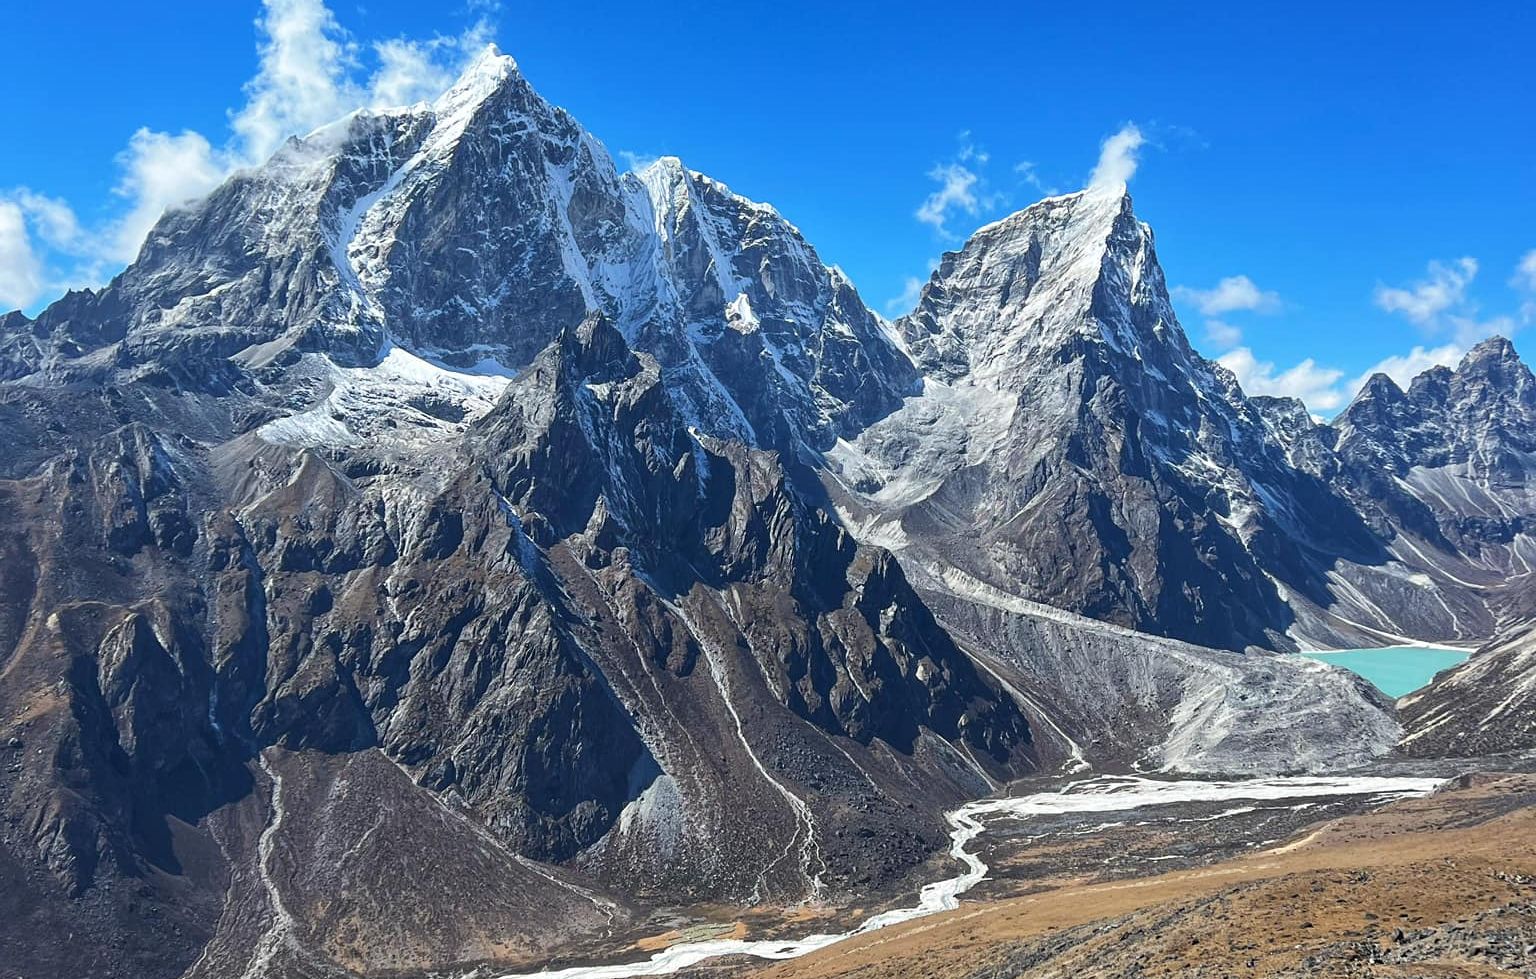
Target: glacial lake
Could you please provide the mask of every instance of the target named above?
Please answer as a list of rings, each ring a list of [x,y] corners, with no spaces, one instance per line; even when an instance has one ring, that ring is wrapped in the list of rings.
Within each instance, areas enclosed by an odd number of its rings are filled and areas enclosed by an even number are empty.
[[[1470,651],[1444,648],[1399,646],[1391,647],[1301,653],[1302,656],[1347,669],[1363,677],[1391,697],[1401,697],[1427,684],[1437,672],[1456,666],[1468,658]]]

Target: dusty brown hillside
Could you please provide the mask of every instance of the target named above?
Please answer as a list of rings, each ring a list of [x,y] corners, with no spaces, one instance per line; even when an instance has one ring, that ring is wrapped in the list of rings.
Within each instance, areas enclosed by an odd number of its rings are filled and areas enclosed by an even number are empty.
[[[1445,977],[1536,976],[1536,775],[1467,776],[1446,791],[1367,814],[1331,820],[1267,850],[1214,865],[1134,880],[1062,886],[1019,898],[973,905],[758,971],[760,979],[897,978],[1003,979],[1007,977],[1152,977],[1301,976]]]

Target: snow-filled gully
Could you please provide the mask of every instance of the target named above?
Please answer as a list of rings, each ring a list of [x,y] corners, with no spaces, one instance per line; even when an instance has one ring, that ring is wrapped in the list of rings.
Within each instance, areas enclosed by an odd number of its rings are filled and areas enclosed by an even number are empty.
[[[544,972],[500,975],[496,979],[614,979],[673,974],[715,958],[734,955],[769,960],[796,958],[865,933],[959,907],[959,898],[987,877],[988,866],[967,847],[986,831],[985,818],[1024,818],[1047,815],[1121,812],[1177,803],[1215,803],[1233,800],[1260,801],[1337,796],[1405,797],[1426,795],[1442,781],[1434,778],[1368,776],[1290,776],[1237,781],[1163,780],[1123,776],[1103,776],[1069,783],[1059,790],[1016,797],[979,799],[945,815],[952,829],[950,855],[964,867],[959,874],[923,886],[916,905],[875,914],[850,931],[781,940],[720,939],[676,944],[639,962],[575,967]],[[1210,818],[1219,818],[1250,811],[1252,807],[1236,807]]]

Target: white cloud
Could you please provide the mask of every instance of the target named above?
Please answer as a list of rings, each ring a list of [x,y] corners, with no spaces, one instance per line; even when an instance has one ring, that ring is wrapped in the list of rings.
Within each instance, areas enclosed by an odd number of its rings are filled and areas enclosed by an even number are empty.
[[[976,173],[958,162],[936,166],[928,175],[941,186],[925,199],[914,214],[919,221],[931,225],[941,236],[952,237],[946,226],[952,212],[957,210],[972,216],[978,214],[981,204],[976,190],[980,179]]]
[[[60,199],[36,193],[26,188],[19,188],[9,196],[11,201],[20,208],[41,240],[54,248],[66,248],[77,242],[82,232],[77,217],[68,203]]]
[[[645,169],[657,161],[660,157],[656,155],[620,149],[616,155],[622,159],[630,171],[638,172]]]
[[[434,98],[451,86],[456,77],[448,65],[439,60],[437,53],[442,44],[441,39],[425,42],[417,42],[404,39],[392,39],[373,45],[380,66],[370,81],[371,101],[383,106],[403,106]]]
[[[1416,376],[1435,366],[1456,367],[1469,347],[1455,342],[1433,347],[1416,346],[1406,354],[1387,357],[1352,379],[1344,381],[1344,370],[1318,365],[1311,357],[1286,370],[1277,372],[1275,363],[1259,360],[1248,347],[1240,347],[1220,357],[1219,362],[1234,372],[1246,394],[1301,398],[1313,411],[1330,413],[1341,408],[1356,396],[1370,378],[1377,373],[1387,374],[1400,387],[1406,390]]]
[[[371,43],[377,66],[365,83],[358,78],[361,46],[340,24],[323,0],[263,0],[264,13],[256,22],[265,39],[259,47],[259,72],[246,84],[247,104],[231,113],[231,126],[240,141],[238,153],[247,165],[264,161],[288,136],[305,134],[356,109],[398,107],[434,98],[449,87],[468,61],[489,43],[494,29],[485,15],[458,36],[437,35],[423,40],[396,38]],[[494,13],[496,5],[481,5],[484,13]]]
[[[1536,249],[1532,249],[1523,256],[1517,265],[1516,272],[1510,282],[1513,287],[1529,292],[1536,293]]]
[[[1057,187],[1049,185],[1039,176],[1037,165],[1031,161],[1022,161],[1014,166],[1014,170],[1023,182],[1047,197],[1059,195],[1060,191]]]
[[[437,35],[424,41],[398,38],[372,44],[379,66],[369,81],[366,104],[373,108],[404,106],[434,99],[449,88],[469,62],[491,43],[495,28],[488,17],[484,16],[457,36]],[[483,4],[484,13],[492,15],[498,8],[498,4]]]
[[[133,260],[148,230],[165,210],[204,195],[226,177],[226,167],[202,136],[192,131],[173,136],[140,128],[115,160],[122,171],[113,193],[127,201],[127,212],[92,229],[83,227],[69,202],[21,188],[0,195],[0,201],[8,205],[10,217],[23,221],[22,230],[31,232],[26,251],[37,268],[35,277],[39,287],[22,305],[28,304],[41,294],[71,287],[98,285],[118,266]],[[30,244],[33,239],[46,247],[42,253]],[[14,232],[11,237],[13,253],[16,248]]]
[[[1222,278],[1212,289],[1199,289],[1181,286],[1175,287],[1172,291],[1175,297],[1189,301],[1205,316],[1217,316],[1236,311],[1274,312],[1282,305],[1276,292],[1261,290],[1246,274]]]
[[[1527,297],[1520,307],[1520,319],[1525,324],[1536,322],[1536,249],[1532,249],[1523,256],[1517,265],[1515,275],[1509,282],[1512,287],[1527,294]]]
[[[956,157],[962,162],[973,162],[979,166],[985,166],[990,160],[990,155],[986,150],[975,145],[971,139],[971,132],[967,130],[960,133],[959,138],[962,145]]]
[[[1467,291],[1479,272],[1479,263],[1473,257],[1463,257],[1450,263],[1428,262],[1426,278],[1404,287],[1378,286],[1375,293],[1376,304],[1383,310],[1403,315],[1429,336],[1447,336],[1463,347],[1468,347],[1494,334],[1509,335],[1518,330],[1520,323],[1511,315],[1499,315],[1483,319],[1477,303],[1470,298]],[[1512,284],[1518,288],[1522,271],[1518,269]],[[1526,309],[1522,309],[1521,317],[1525,319]]]
[[[359,105],[361,100],[348,81],[348,74],[357,67],[356,46],[342,35],[339,23],[321,0],[264,0],[264,12],[255,23],[265,38],[259,48],[259,67],[256,76],[246,83],[247,103],[231,115],[231,125],[247,158],[255,160],[267,158],[290,134],[305,133]]]
[[[1406,353],[1386,357],[1356,377],[1345,381],[1342,370],[1319,365],[1311,357],[1281,372],[1274,363],[1259,360],[1248,347],[1235,347],[1218,360],[1234,372],[1248,394],[1300,397],[1313,410],[1333,411],[1355,396],[1373,374],[1384,373],[1405,390],[1423,372],[1437,366],[1456,367],[1473,344],[1493,334],[1511,334],[1520,324],[1509,314],[1484,318],[1468,293],[1480,267],[1472,256],[1449,262],[1429,262],[1425,278],[1401,287],[1378,286],[1375,296],[1377,307],[1404,316],[1427,334],[1442,337],[1441,342],[1415,345]],[[1278,296],[1261,290],[1243,275],[1223,279],[1213,290],[1175,289],[1175,294],[1191,301],[1206,315],[1229,310],[1263,311],[1278,306]],[[1535,249],[1522,257],[1509,284],[1515,289],[1536,296],[1536,253]],[[1240,330],[1216,318],[1206,321],[1206,333],[1214,345],[1234,345],[1242,340]],[[1536,300],[1523,306],[1521,316],[1528,322],[1536,318]]]
[[[1212,319],[1205,322],[1205,330],[1207,339],[1219,350],[1229,350],[1241,344],[1243,337],[1241,328],[1221,320]]]
[[[1435,366],[1455,367],[1466,353],[1467,348],[1459,344],[1452,343],[1430,348],[1415,346],[1407,355],[1397,355],[1386,358],[1361,374],[1352,384],[1351,392],[1357,392],[1376,373],[1386,373],[1400,387],[1406,389],[1416,376]]]
[[[913,310],[921,297],[922,290],[939,266],[938,258],[930,258],[927,263],[928,278],[909,276],[904,278],[902,292],[885,303],[885,309],[888,314],[894,316],[903,315]]]
[[[904,279],[902,292],[885,303],[886,312],[893,315],[902,315],[914,309],[920,297],[926,281],[914,276],[909,276]]]
[[[949,221],[959,213],[973,217],[1004,202],[1004,196],[990,191],[983,171],[991,156],[972,141],[970,131],[959,133],[961,145],[954,158],[931,169],[927,176],[940,185],[919,206],[914,215],[920,222],[930,225],[941,237],[953,240],[957,238],[949,229]],[[1090,187],[1123,186],[1135,174],[1139,150],[1147,141],[1137,125],[1128,124],[1103,141],[1099,158],[1089,182]],[[1055,196],[1060,191],[1041,180],[1035,162],[1026,160],[1015,164],[1012,169],[1022,183],[1047,196]]]
[[[1179,286],[1171,290],[1173,296],[1192,305],[1206,318],[1205,335],[1212,347],[1219,351],[1231,351],[1234,355],[1244,352],[1236,350],[1243,341],[1242,328],[1219,317],[1235,312],[1271,313],[1280,309],[1281,303],[1278,293],[1261,289],[1246,275],[1223,277],[1214,287],[1207,289]]]
[[[86,234],[68,202],[23,188],[0,193],[0,265],[0,311],[28,306],[46,294],[94,281],[88,270],[79,267],[63,273],[53,270],[46,258],[49,249],[56,253],[81,252],[91,250],[93,240]]]
[[[1320,366],[1310,357],[1288,369],[1277,372],[1275,363],[1258,360],[1248,347],[1240,347],[1220,357],[1219,362],[1234,373],[1246,394],[1299,398],[1313,411],[1328,411],[1341,407],[1346,397],[1338,385],[1345,372],[1334,368]]]
[[[992,192],[982,171],[991,159],[988,152],[974,143],[969,130],[958,133],[959,147],[953,159],[935,166],[928,173],[929,178],[939,184],[939,188],[926,197],[914,213],[918,221],[930,225],[941,238],[959,240],[947,225],[951,218],[959,214],[974,217],[1005,202],[1003,195]]]
[[[173,135],[141,128],[130,138],[129,145],[118,157],[124,173],[114,191],[131,202],[129,211],[116,223],[104,244],[106,260],[124,263],[133,260],[150,229],[167,209],[183,205],[207,194],[226,178],[228,167],[201,134],[191,131]]]
[[[1378,285],[1375,294],[1375,302],[1383,310],[1402,314],[1420,326],[1434,326],[1443,313],[1466,303],[1466,289],[1476,276],[1479,263],[1472,257],[1463,257],[1450,264],[1433,261],[1428,264],[1428,277],[1405,288]]]
[[[1123,186],[1134,176],[1138,165],[1138,152],[1146,140],[1137,125],[1129,124],[1103,141],[1098,161],[1089,180],[1089,186],[1096,188],[1113,188]]]
[[[33,248],[22,206],[10,200],[0,200],[0,311],[28,306],[37,298],[43,287],[43,272],[41,264]]]

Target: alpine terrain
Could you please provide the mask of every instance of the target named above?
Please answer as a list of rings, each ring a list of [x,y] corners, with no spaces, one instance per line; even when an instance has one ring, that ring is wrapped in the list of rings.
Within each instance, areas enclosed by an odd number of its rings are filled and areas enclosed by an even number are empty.
[[[981,229],[937,266],[913,312],[890,323],[777,212],[668,157],[632,173],[492,47],[436,102],[353,114],[285,145],[269,160],[159,220],[135,261],[106,286],[0,318],[0,955],[5,974],[178,977],[499,975],[616,958],[656,972],[735,952],[776,959],[819,950],[843,935],[945,910],[1005,858],[968,849],[988,819],[1059,818],[1171,805],[1174,822],[1283,810],[1180,859],[1217,859],[1349,808],[1431,791],[1442,759],[1536,747],[1536,379],[1504,338],[1401,388],[1381,374],[1330,424],[1295,401],[1247,397],[1232,373],[1193,350],[1174,313],[1152,235],[1121,183],[1049,198]],[[1404,643],[1486,648],[1398,704],[1357,676],[1287,652]],[[1028,805],[976,801],[1027,778]],[[646,955],[701,935],[709,941],[647,966]]]

